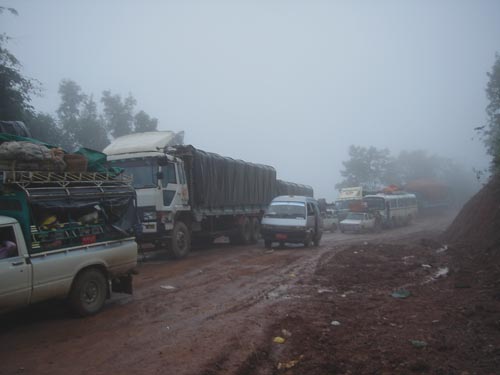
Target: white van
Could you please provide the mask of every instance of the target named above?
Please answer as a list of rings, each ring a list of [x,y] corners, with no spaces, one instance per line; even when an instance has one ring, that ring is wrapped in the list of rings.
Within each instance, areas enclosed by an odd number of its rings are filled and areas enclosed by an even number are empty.
[[[303,243],[306,248],[313,242],[315,246],[319,245],[322,235],[322,220],[317,200],[310,197],[309,196],[279,196],[273,199],[265,213],[262,219],[261,226],[261,234],[264,239],[266,248],[271,248],[273,242],[278,242],[282,246],[286,243]]]

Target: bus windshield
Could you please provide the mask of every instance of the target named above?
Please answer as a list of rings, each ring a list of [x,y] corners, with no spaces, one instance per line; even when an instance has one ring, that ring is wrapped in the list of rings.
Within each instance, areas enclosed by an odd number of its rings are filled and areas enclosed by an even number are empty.
[[[369,209],[384,210],[385,208],[385,199],[382,197],[366,197],[362,199],[367,205]]]
[[[132,176],[133,180],[133,185],[136,189],[157,187],[157,177],[158,167],[155,159],[143,159],[135,160],[123,160],[111,161],[110,164],[112,167],[116,167],[124,169],[124,174]]]

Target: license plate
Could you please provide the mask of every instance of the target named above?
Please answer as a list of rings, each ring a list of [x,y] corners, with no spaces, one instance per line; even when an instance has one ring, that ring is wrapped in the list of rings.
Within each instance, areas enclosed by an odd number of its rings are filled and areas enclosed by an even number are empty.
[[[287,239],[287,235],[286,234],[282,234],[278,233],[280,234],[276,234],[276,239],[280,240],[284,240]]]

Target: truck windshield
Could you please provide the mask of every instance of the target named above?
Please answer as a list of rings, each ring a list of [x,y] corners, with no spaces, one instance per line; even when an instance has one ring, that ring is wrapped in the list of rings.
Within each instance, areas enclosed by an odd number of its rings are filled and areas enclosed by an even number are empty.
[[[110,162],[111,166],[116,167],[123,168],[125,174],[132,176],[133,180],[133,185],[136,189],[157,187],[157,177],[158,167],[155,159],[142,159],[140,160],[124,160],[114,161]]]
[[[301,202],[272,202],[265,214],[264,217],[281,218],[296,218],[305,219],[306,215],[305,203]]]
[[[339,200],[335,202],[335,206],[337,210],[349,210],[351,206],[351,205],[356,204],[360,202],[360,200]]]

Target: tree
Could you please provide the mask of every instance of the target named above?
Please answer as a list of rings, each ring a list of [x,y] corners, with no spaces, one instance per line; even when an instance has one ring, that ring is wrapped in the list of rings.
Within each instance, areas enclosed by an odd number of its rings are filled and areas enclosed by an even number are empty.
[[[500,54],[495,54],[495,62],[492,68],[492,71],[488,73],[489,80],[487,85],[486,92],[489,103],[486,108],[486,112],[488,117],[488,123],[486,127],[479,128],[484,134],[487,151],[492,157],[491,171],[495,173],[500,173]]]
[[[32,137],[41,141],[52,144],[57,145],[67,144],[68,142],[64,140],[63,130],[59,127],[55,118],[49,114],[37,113],[26,120],[26,124],[30,132]]]
[[[157,131],[158,121],[156,118],[151,118],[148,114],[141,110],[141,111],[137,113],[134,117],[134,132],[140,132]]]
[[[338,189],[351,186],[362,186],[366,189],[371,190],[379,188],[385,181],[384,177],[388,174],[389,168],[391,164],[391,159],[389,149],[383,149],[379,150],[374,147],[365,148],[365,147],[351,145],[349,149],[349,160],[343,162],[344,169],[340,172],[344,180],[335,186]]]
[[[69,150],[81,147],[85,147],[100,150],[110,143],[102,118],[99,114],[97,109],[97,105],[92,96],[88,96],[82,92],[81,87],[73,81],[69,80],[63,80],[60,84],[59,89],[59,93],[61,97],[61,103],[57,111],[58,117],[64,133],[64,147]]]
[[[104,116],[106,128],[111,134],[115,138],[132,133],[134,126],[134,118],[133,111],[137,101],[129,94],[123,101],[120,95],[116,94],[114,95],[107,89],[103,94],[101,101],[104,107]]]
[[[92,95],[84,99],[79,120],[79,126],[76,135],[76,139],[80,146],[101,151],[110,143],[104,124],[102,117],[98,113],[96,104]]]
[[[31,96],[39,93],[39,83],[35,80],[27,78],[21,74],[21,64],[17,59],[5,46],[9,39],[5,34],[0,34],[0,120],[14,120],[25,121],[34,115],[34,110],[31,104]]]

